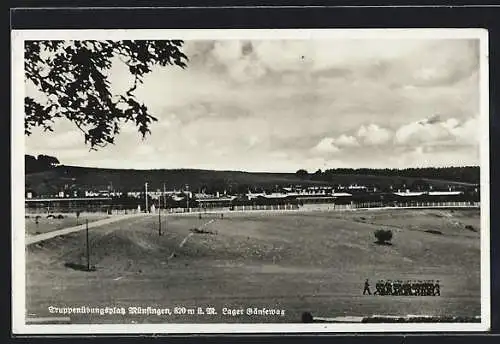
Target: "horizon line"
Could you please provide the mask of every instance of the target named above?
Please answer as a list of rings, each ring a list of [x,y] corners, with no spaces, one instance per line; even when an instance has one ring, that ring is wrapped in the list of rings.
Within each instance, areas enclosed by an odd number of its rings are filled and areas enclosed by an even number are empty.
[[[316,171],[309,171],[305,168],[294,171],[256,171],[232,169],[212,169],[188,167],[168,168],[151,168],[147,169],[129,168],[98,167],[94,166],[71,165],[67,164],[60,164],[55,167],[70,167],[83,168],[107,170],[143,171],[194,171],[203,171],[226,172],[255,173],[278,174],[294,174],[300,170],[306,170],[309,174],[313,174],[319,170],[323,172],[330,170],[364,170],[362,169],[371,170],[377,170],[381,171],[386,170],[396,170],[400,171],[412,169],[438,169],[461,168],[481,168],[480,165],[464,165],[442,166],[405,167],[401,168],[393,167],[378,168],[366,167],[361,167],[357,168],[353,167],[344,167],[320,169],[319,167]]]

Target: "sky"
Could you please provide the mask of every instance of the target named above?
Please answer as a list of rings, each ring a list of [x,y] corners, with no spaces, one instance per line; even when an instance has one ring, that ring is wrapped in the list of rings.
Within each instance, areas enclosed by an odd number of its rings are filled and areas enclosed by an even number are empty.
[[[398,168],[479,165],[479,39],[416,39],[412,40],[310,39],[306,40],[209,40],[186,41],[182,49],[189,59],[187,69],[172,66],[158,67],[148,74],[136,92],[137,98],[145,103],[158,121],[151,125],[151,134],[143,140],[135,127],[125,124],[113,145],[91,152],[79,130],[65,119],[55,123],[53,133],[37,130],[25,138],[26,154],[49,154],[57,157],[62,164],[111,168],[155,169],[188,168],[253,171],[290,172],[303,168],[310,172],[332,168]],[[122,63],[116,60],[108,74],[114,94],[130,88],[132,80]],[[26,84],[26,94],[34,94],[32,85]]]

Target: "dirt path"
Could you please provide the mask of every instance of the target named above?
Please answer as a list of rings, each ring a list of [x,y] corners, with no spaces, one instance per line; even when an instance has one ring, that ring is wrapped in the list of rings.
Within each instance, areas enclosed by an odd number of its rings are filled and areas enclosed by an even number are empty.
[[[64,235],[83,230],[87,227],[84,223],[81,225],[75,226],[53,231],[36,235],[30,236],[25,237],[25,244],[26,246],[53,238],[59,236]],[[140,213],[141,214],[121,215],[116,215],[109,218],[91,222],[88,225],[88,229],[116,222],[122,220],[142,216],[146,216],[150,214],[146,214]]]
[[[179,249],[183,247],[186,243],[189,238],[195,234],[192,232],[191,232],[182,240],[178,247]],[[217,220],[213,219],[203,224],[199,227],[201,229],[216,221]],[[171,260],[175,255],[176,253],[175,249],[167,259],[167,260]]]

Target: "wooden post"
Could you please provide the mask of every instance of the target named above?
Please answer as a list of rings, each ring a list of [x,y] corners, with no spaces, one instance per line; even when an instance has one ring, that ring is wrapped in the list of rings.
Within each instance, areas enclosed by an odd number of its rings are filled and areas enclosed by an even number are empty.
[[[167,206],[166,205],[166,187],[164,182],[163,185],[163,205],[165,210]]]
[[[158,228],[159,232],[159,236],[161,236],[161,209],[159,206],[158,212],[158,216],[159,214],[158,219],[159,223]]]
[[[88,223],[88,219],[86,219],[86,248],[87,266],[87,271],[90,271],[90,249],[89,240]]]

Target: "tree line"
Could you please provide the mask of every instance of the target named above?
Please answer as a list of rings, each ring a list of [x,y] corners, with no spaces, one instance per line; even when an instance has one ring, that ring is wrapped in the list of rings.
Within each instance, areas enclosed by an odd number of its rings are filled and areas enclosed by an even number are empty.
[[[435,167],[417,168],[395,169],[371,169],[367,168],[355,169],[343,168],[322,170],[320,169],[313,173],[309,173],[305,170],[301,169],[296,172],[296,176],[302,179],[307,180],[330,181],[334,176],[341,175],[381,176],[394,177],[413,178],[443,180],[468,183],[475,184],[479,184],[480,180],[480,170],[479,166],[466,166],[464,167]]]
[[[25,174],[40,172],[48,170],[53,168],[59,166],[60,162],[56,157],[45,155],[38,155],[37,157],[30,155],[25,155]]]

